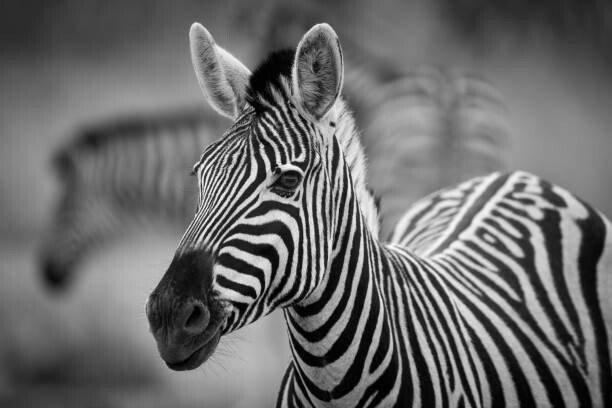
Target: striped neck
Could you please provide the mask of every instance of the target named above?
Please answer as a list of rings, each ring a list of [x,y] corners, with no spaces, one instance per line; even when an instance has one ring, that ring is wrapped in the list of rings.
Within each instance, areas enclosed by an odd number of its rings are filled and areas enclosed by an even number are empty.
[[[340,139],[336,138],[334,143],[328,147],[328,163],[335,163],[335,168],[331,168],[333,191],[345,193],[335,195],[335,234],[333,239],[332,258],[322,281],[314,292],[299,305],[285,309],[285,316],[288,328],[295,370],[293,380],[296,395],[304,405],[317,405],[333,401],[340,406],[357,406],[373,378],[381,379],[380,374],[368,376],[369,368],[383,367],[398,357],[391,346],[383,352],[367,348],[375,339],[386,338],[389,346],[392,335],[380,285],[385,272],[380,260],[383,250],[375,235],[367,226],[367,217],[362,211],[349,166],[345,159]],[[384,378],[384,382],[392,384],[395,380]]]

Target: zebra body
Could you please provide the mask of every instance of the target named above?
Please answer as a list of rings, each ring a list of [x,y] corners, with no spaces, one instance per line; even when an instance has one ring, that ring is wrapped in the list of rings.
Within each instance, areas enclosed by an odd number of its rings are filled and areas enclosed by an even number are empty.
[[[203,26],[194,23],[190,32],[193,64],[200,84],[212,107],[235,121],[224,137],[207,148],[194,168],[199,183],[198,208],[180,243],[171,264],[147,302],[147,316],[162,359],[174,370],[194,369],[210,357],[222,336],[282,307],[293,357],[282,383],[278,407],[384,407],[611,406],[610,309],[603,305],[609,296],[612,255],[611,222],[566,191],[523,172],[490,175],[438,192],[415,204],[398,225],[391,244],[379,241],[377,208],[366,184],[365,156],[351,117],[339,95],[343,80],[342,52],[334,31],[323,23],[306,32],[295,51],[273,54],[253,73],[217,44]]]
[[[294,358],[284,379],[278,406],[464,406],[468,407],[565,406],[608,406],[612,400],[611,348],[609,339],[611,311],[602,308],[612,288],[598,285],[612,265],[611,225],[604,217],[566,191],[526,172],[514,172],[477,178],[429,196],[414,205],[397,226],[390,244],[381,246],[365,230],[357,248],[337,255],[347,258],[344,265],[357,256],[356,270],[330,271],[333,280],[323,282],[324,291],[307,306],[285,310]],[[339,309],[359,311],[335,322],[337,329],[326,332],[323,340],[317,337],[322,326],[331,326],[330,319]],[[350,318],[357,318],[363,327],[350,324]]]

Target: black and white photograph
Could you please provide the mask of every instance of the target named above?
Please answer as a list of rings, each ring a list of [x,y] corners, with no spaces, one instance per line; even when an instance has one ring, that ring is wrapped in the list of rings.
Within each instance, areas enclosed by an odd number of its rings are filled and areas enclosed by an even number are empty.
[[[1,0],[0,5],[0,408],[385,408],[612,407],[612,1],[601,0]]]

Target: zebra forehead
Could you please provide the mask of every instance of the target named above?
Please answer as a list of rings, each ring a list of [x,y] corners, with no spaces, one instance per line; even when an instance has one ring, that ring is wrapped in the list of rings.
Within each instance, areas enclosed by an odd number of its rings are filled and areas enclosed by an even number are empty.
[[[302,158],[307,151],[311,151],[304,134],[317,131],[314,127],[309,125],[297,112],[291,113],[287,111],[282,115],[264,113],[263,115],[256,115],[254,107],[248,107],[231,127],[226,131],[221,139],[213,143],[206,148],[199,160],[193,167],[193,173],[197,173],[202,166],[209,166],[213,168],[230,166],[243,159],[255,158],[248,153],[248,146],[257,151],[271,153],[270,159],[284,162]],[[282,120],[282,124],[275,123]]]

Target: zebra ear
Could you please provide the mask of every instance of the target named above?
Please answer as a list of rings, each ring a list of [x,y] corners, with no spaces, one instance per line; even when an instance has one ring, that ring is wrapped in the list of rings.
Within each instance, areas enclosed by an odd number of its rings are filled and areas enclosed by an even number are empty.
[[[318,120],[326,114],[334,104],[339,96],[342,87],[343,77],[343,59],[342,52],[338,38],[334,30],[326,23],[314,25],[302,38],[297,48],[292,71],[292,82],[293,94],[297,96],[298,101],[305,110]]]
[[[251,72],[241,62],[228,52],[217,45],[209,32],[200,23],[194,23],[190,30],[190,44],[192,63],[200,86],[206,98],[214,109],[225,116],[235,119],[244,106],[247,86]]]

